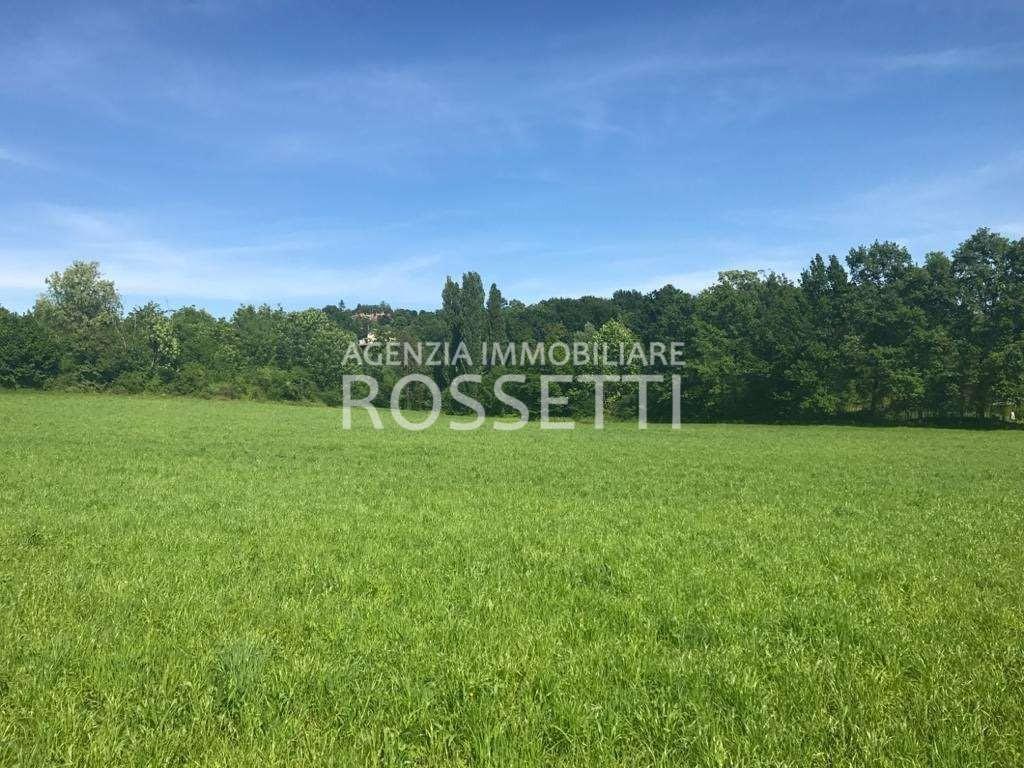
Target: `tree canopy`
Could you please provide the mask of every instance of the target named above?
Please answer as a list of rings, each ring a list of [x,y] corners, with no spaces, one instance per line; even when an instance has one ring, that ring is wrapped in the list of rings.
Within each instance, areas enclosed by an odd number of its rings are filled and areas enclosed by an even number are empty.
[[[167,310],[152,302],[125,312],[113,282],[104,278],[95,262],[76,262],[49,277],[35,308],[20,315],[0,308],[0,386],[163,392],[207,396],[340,402],[341,377],[360,368],[344,354],[351,344],[372,339],[465,344],[475,352],[483,342],[588,342],[629,339],[647,342],[683,341],[685,366],[671,371],[682,376],[683,418],[706,420],[836,420],[992,419],[1024,410],[1024,243],[981,228],[948,254],[933,251],[917,263],[903,245],[881,241],[851,249],[844,260],[816,254],[795,282],[783,275],[753,271],[723,271],[716,283],[694,295],[668,285],[648,293],[623,289],[609,297],[549,298],[530,305],[505,298],[495,283],[485,292],[482,277],[474,271],[444,282],[438,311],[395,309],[385,302],[348,309],[344,303],[292,312],[269,306],[240,306],[230,318],[217,318],[196,306]],[[433,373],[443,385],[461,373],[483,373],[485,382],[517,368],[475,361],[432,371],[416,365],[385,372],[380,397],[386,403],[390,387],[403,372]],[[650,393],[650,419],[669,419],[667,385]],[[586,414],[594,403],[584,388],[568,387],[569,412]],[[610,411],[630,408],[633,389],[625,385],[609,388]],[[422,405],[411,387],[403,401],[410,407]],[[529,381],[550,369],[525,369]],[[536,408],[536,395],[521,398]],[[646,372],[670,372],[652,364]],[[482,398],[490,411],[499,405]]]

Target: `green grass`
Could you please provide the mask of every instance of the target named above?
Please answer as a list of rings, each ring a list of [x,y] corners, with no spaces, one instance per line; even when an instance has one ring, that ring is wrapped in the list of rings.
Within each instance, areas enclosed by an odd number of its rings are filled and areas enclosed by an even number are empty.
[[[629,425],[556,432],[341,430],[338,410],[251,403],[6,393],[0,404],[0,765],[610,765],[1024,765],[1024,481],[1024,435],[1013,432],[699,425],[639,432]]]

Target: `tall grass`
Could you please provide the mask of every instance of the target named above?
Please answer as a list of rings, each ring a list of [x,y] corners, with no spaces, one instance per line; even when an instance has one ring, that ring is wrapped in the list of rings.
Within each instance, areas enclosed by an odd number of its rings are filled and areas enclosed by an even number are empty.
[[[2,393],[0,419],[0,765],[709,765],[1024,765],[1024,495],[1021,470],[1024,436],[1017,433],[834,427],[688,426],[679,431],[612,424],[605,430],[492,432],[341,430],[338,410],[249,403]]]

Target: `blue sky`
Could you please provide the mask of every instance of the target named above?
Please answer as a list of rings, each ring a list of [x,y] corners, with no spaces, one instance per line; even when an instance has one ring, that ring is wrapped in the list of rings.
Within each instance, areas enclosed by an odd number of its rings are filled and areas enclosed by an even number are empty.
[[[204,2],[127,4],[0,3],[0,305],[29,308],[48,273],[78,258],[98,260],[131,304],[153,298],[170,307],[194,303],[225,314],[244,301],[296,307],[384,300],[402,306],[435,307],[444,275],[475,269],[511,297],[529,300],[672,284],[697,291],[724,268],[770,268],[795,276],[815,252],[844,254],[850,246],[878,238],[902,241],[916,254],[952,247],[980,224],[1024,236],[1024,5],[1018,2],[751,3],[509,3],[505,4]]]

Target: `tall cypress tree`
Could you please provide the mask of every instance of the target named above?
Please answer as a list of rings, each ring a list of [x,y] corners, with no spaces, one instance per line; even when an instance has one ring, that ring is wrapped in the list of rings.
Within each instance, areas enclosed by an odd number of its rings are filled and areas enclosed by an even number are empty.
[[[487,319],[487,340],[492,343],[505,341],[507,336],[504,312],[505,301],[497,285],[493,282],[489,289],[486,307]]]
[[[487,316],[485,310],[484,290],[480,275],[475,272],[468,272],[463,275],[460,296],[460,312],[462,336],[472,360],[472,365],[460,365],[460,372],[478,372],[481,368],[481,346],[486,338],[487,328]]]
[[[463,340],[463,326],[461,290],[458,284],[448,275],[442,293],[442,309],[441,313],[445,324],[445,336],[444,341],[449,345],[450,354],[454,354],[459,345]],[[440,384],[446,386],[454,378],[455,372],[450,366],[442,366],[437,369],[441,379]]]

